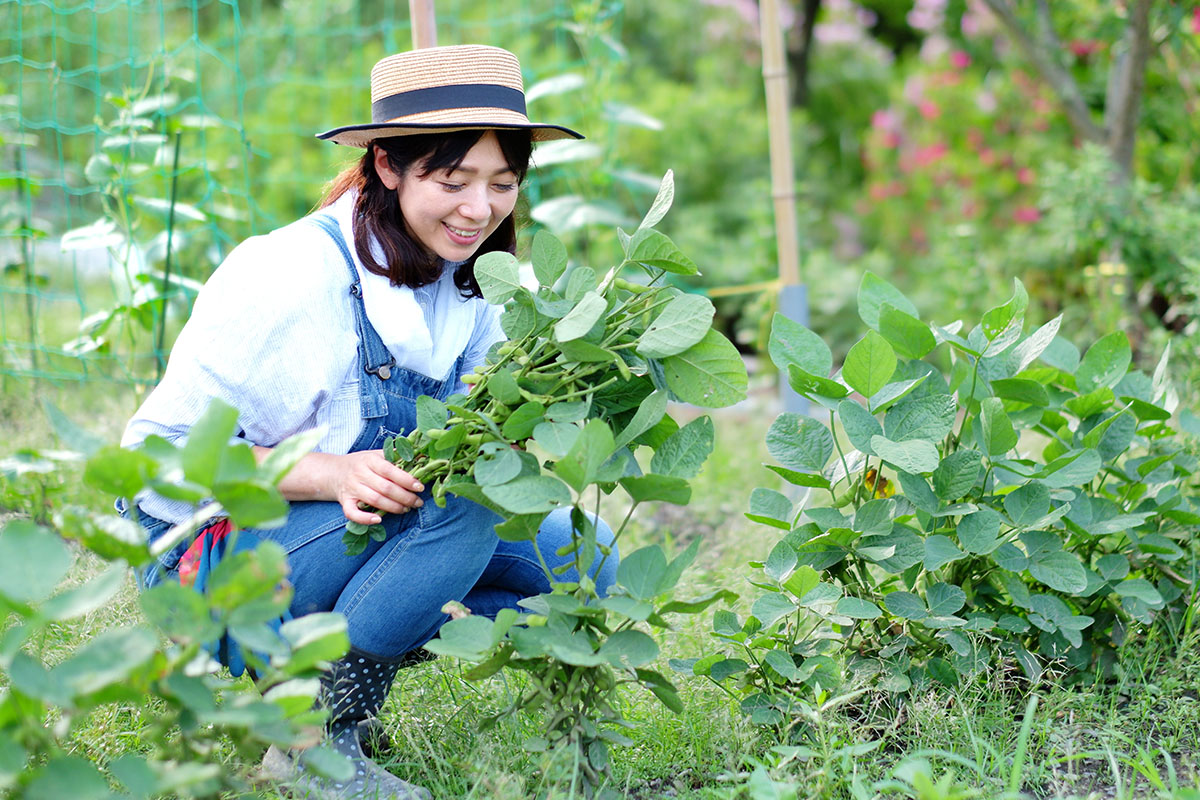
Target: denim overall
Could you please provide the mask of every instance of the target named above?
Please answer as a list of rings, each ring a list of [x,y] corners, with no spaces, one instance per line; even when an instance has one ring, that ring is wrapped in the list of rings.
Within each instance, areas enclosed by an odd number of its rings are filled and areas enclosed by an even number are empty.
[[[437,507],[426,488],[423,505],[406,513],[382,515],[387,537],[383,543],[371,541],[361,555],[346,556],[342,537],[347,523],[339,503],[327,501],[291,502],[286,524],[279,529],[239,531],[239,546],[264,538],[276,542],[287,552],[295,592],[290,611],[295,616],[321,611],[336,611],[346,616],[351,646],[384,661],[397,659],[431,639],[448,617],[441,610],[447,601],[460,600],[477,615],[492,616],[503,607],[515,607],[518,600],[550,589],[532,542],[501,542],[492,530],[500,517],[472,501],[447,493],[445,508]],[[462,358],[439,380],[399,367],[366,316],[357,269],[336,221],[325,214],[308,217],[336,242],[346,264],[358,335],[360,398],[364,427],[349,452],[380,449],[388,436],[404,436],[416,426],[415,400],[423,394],[443,400],[453,392],[462,368]],[[538,532],[538,547],[551,568],[569,560],[555,553],[572,540],[569,508],[550,513]],[[601,559],[595,558],[591,574],[601,594],[614,582],[618,558],[615,548],[598,573]],[[153,540],[170,526],[142,513],[141,518]],[[612,531],[597,519],[597,543],[612,546]],[[573,568],[557,577],[564,582],[579,579]],[[168,560],[161,565],[169,570],[175,566]]]

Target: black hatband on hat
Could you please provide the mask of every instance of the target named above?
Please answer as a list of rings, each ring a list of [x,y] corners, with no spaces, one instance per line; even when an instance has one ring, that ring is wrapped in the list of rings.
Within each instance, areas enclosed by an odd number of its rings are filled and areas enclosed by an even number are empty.
[[[475,107],[505,109],[526,115],[525,97],[522,91],[495,84],[458,84],[424,88],[396,94],[382,98],[372,103],[372,118],[374,123],[384,123],[402,117],[426,112]]]

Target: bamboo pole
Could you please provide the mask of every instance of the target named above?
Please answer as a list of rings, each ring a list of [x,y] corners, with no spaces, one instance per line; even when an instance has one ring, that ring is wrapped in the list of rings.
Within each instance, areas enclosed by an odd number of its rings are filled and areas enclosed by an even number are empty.
[[[760,0],[760,33],[763,57],[763,73],[768,115],[769,148],[779,271],[779,311],[781,315],[807,327],[808,321],[808,306],[806,288],[801,282],[799,259],[799,239],[796,218],[796,196],[790,127],[787,73],[784,51],[784,35],[779,19],[779,0]],[[779,395],[782,408],[788,412],[808,414],[809,403],[792,388],[786,374],[780,374]]]
[[[780,278],[783,287],[800,284],[798,235],[796,221],[796,197],[789,117],[787,72],[784,53],[784,35],[780,24],[778,0],[760,0],[760,30],[763,58],[763,73],[768,115],[770,156]]]
[[[414,49],[437,46],[437,40],[435,6],[435,0],[409,0],[410,16]]]

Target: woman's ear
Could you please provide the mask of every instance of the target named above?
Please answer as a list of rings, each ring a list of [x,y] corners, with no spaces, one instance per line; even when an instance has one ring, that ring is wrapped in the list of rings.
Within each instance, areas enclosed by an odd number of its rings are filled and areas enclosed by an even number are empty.
[[[401,176],[392,169],[388,159],[387,153],[383,148],[372,144],[371,146],[373,151],[374,165],[376,172],[384,186],[390,190],[394,190],[399,187],[401,180]]]

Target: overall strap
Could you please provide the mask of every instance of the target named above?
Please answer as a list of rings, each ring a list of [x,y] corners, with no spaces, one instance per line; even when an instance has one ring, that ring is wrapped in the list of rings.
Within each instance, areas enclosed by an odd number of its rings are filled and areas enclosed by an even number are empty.
[[[315,214],[309,218],[330,236],[337,245],[343,257],[351,282],[349,287],[359,336],[358,351],[360,366],[370,377],[360,375],[360,397],[363,419],[371,419],[381,417],[387,413],[387,402],[381,390],[381,381],[389,378],[396,362],[367,317],[362,297],[361,283],[350,252],[336,220],[325,214]]]

